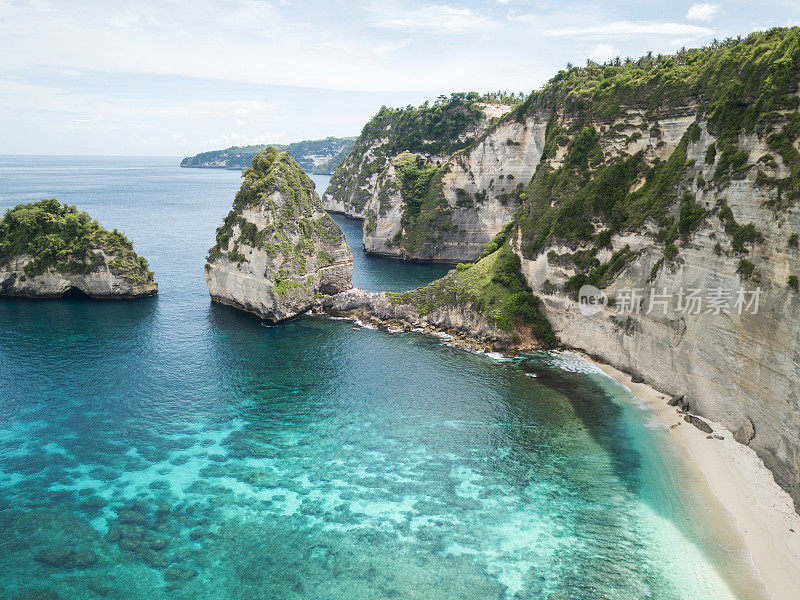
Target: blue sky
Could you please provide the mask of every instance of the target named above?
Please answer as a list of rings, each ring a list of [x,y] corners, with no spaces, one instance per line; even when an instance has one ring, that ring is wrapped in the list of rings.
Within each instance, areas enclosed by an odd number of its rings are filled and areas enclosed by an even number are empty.
[[[0,153],[184,155],[237,144],[287,142],[336,135],[355,135],[381,105],[402,106],[454,91],[512,90],[530,92],[567,63],[584,64],[587,58],[603,60],[616,56],[638,56],[650,50],[664,53],[774,26],[800,24],[800,2],[793,0],[695,2],[634,0],[621,2],[495,0],[463,2],[372,0],[345,2],[284,0],[252,1],[162,0],[153,2],[0,0]]]

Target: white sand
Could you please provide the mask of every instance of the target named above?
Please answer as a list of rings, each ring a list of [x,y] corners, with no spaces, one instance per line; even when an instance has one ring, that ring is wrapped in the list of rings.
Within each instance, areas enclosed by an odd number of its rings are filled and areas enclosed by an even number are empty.
[[[645,402],[656,414],[678,443],[688,454],[693,464],[706,480],[711,492],[734,518],[745,545],[749,549],[754,564],[768,590],[776,600],[800,600],[800,518],[789,495],[776,484],[772,475],[752,449],[735,441],[731,433],[719,424],[704,418],[713,428],[715,435],[723,436],[724,440],[708,439],[706,434],[683,420],[674,407],[667,404],[669,397],[644,384],[632,382],[630,376],[610,366],[591,361],[604,372]]]

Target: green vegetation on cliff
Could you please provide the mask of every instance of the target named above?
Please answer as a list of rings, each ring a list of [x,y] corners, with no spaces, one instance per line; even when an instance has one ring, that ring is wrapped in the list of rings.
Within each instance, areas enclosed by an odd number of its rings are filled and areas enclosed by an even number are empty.
[[[503,103],[514,104],[520,101],[517,95],[500,92],[482,95],[475,92],[442,95],[432,104],[427,102],[418,107],[394,108],[383,107],[365,125],[349,156],[335,172],[329,185],[328,192],[332,198],[356,212],[361,212],[369,198],[369,179],[374,175],[382,173],[389,163],[404,152],[408,152],[434,156],[446,156],[472,143],[485,116],[481,104]]]
[[[531,291],[520,272],[520,260],[506,240],[511,229],[507,229],[493,243],[495,250],[485,255],[474,264],[461,264],[442,278],[424,287],[402,293],[388,294],[393,302],[413,305],[421,316],[442,308],[459,307],[471,309],[485,316],[488,322],[502,330],[517,333],[527,331],[542,344],[548,346],[555,345],[557,341],[549,323],[539,310],[541,302]]]
[[[383,137],[389,138],[380,150],[388,156],[395,156],[405,151],[435,155],[447,155],[470,144],[473,138],[466,137],[467,132],[483,118],[484,114],[479,104],[497,102],[493,96],[481,95],[475,92],[453,93],[449,97],[441,96],[432,104],[426,102],[419,107],[393,108],[382,107],[377,114],[368,121],[356,143],[356,148],[367,139],[372,140]]]
[[[321,140],[307,140],[286,145],[268,144],[232,147],[222,150],[204,152],[194,156],[184,158],[181,162],[182,167],[224,168],[229,169],[244,169],[248,167],[256,155],[263,152],[270,146],[280,152],[288,151],[301,167],[308,172],[320,174],[332,174],[335,170],[345,159],[352,149],[355,137],[340,138],[329,137]],[[319,162],[320,157],[327,158],[323,162]]]
[[[800,28],[792,27],[753,33],[742,39],[731,39],[698,49],[683,49],[675,54],[654,56],[650,53],[636,60],[618,58],[602,64],[588,61],[586,67],[574,67],[561,71],[541,90],[534,92],[515,112],[517,116],[536,110],[560,110],[584,116],[587,121],[607,121],[623,115],[626,108],[637,107],[654,113],[695,101],[701,104],[712,129],[724,143],[732,142],[740,131],[767,125],[775,116],[773,111],[797,108],[797,66],[800,59]]]
[[[402,198],[405,205],[401,223],[403,232],[392,242],[401,245],[411,254],[420,251],[423,245],[434,241],[437,233],[453,227],[450,218],[451,210],[442,192],[441,178],[445,168],[433,164],[409,152],[404,152],[394,160],[394,164]]]
[[[33,203],[19,205],[7,211],[0,223],[0,268],[16,257],[26,256],[31,259],[24,268],[26,276],[31,277],[42,274],[50,267],[62,273],[87,274],[106,264],[114,274],[139,284],[154,283],[154,274],[149,270],[147,261],[142,257],[137,256],[130,241],[116,229],[110,232],[105,229],[87,213],[53,199],[46,199]]]
[[[314,249],[314,240],[319,239],[337,242],[343,234],[329,215],[323,211],[320,199],[314,189],[314,184],[288,152],[278,152],[271,147],[252,158],[252,165],[243,172],[243,182],[235,197],[232,209],[216,232],[216,243],[210,250],[207,259],[209,264],[226,253],[229,260],[240,263],[247,259],[240,251],[240,244],[264,250],[271,256],[281,251],[292,261],[300,274],[306,271],[305,257]],[[268,222],[262,229],[242,216],[243,210],[258,206],[264,208]],[[234,226],[240,231],[234,240],[234,246],[229,250],[230,241],[234,236]],[[276,193],[281,195],[279,204],[269,197]],[[289,242],[289,233],[298,240]]]
[[[717,139],[705,151],[705,165],[713,170],[712,184],[723,187],[730,180],[744,177],[753,166],[747,152],[739,146],[741,135],[754,132],[764,137],[794,175],[778,180],[759,172],[756,184],[775,188],[780,202],[793,202],[800,194],[800,156],[794,144],[800,136],[800,118],[795,114],[787,118],[779,111],[798,110],[798,66],[800,59],[800,27],[751,34],[745,39],[730,40],[705,48],[681,51],[671,56],[646,56],[637,60],[615,61],[562,71],[505,119],[517,119],[534,112],[550,114],[542,160],[521,197],[522,205],[514,216],[522,231],[522,252],[530,258],[550,242],[590,244],[590,249],[574,263],[578,273],[571,281],[574,288],[584,282],[599,283],[608,280],[609,264],[631,259],[625,252],[602,265],[595,255],[616,233],[641,230],[648,222],[657,226],[657,238],[664,246],[664,260],[673,260],[679,251],[674,243],[680,237],[687,238],[711,212],[694,199],[690,174],[696,162],[687,159],[687,148],[701,139],[701,121]],[[641,151],[630,154],[603,153],[603,141],[619,137],[619,132],[640,125],[625,111],[640,110],[648,123],[657,123],[660,116],[696,112],[698,121],[691,125],[666,161],[654,158]],[[734,252],[747,253],[747,245],[761,240],[753,224],[738,226],[724,202],[717,206]],[[778,166],[769,154],[758,161],[768,169]],[[655,124],[649,134],[657,140],[663,133]],[[709,185],[699,175],[698,188]],[[562,149],[563,160],[556,159]]]

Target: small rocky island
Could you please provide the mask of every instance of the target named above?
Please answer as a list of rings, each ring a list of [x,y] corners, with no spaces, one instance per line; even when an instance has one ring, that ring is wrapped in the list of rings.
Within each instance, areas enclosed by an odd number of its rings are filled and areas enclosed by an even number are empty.
[[[234,200],[233,208],[217,231],[216,243],[209,253],[206,266],[206,280],[212,300],[250,312],[272,323],[279,323],[303,313],[311,308],[320,295],[335,294],[352,288],[353,261],[343,233],[324,209],[312,182],[288,152],[279,153],[272,147],[253,158],[252,165],[243,172],[244,181]]]
[[[107,231],[87,213],[53,199],[46,199],[33,203],[21,204],[7,211],[0,223],[0,295],[39,298],[59,298],[72,295],[83,295],[96,299],[129,299],[155,295],[158,287],[145,259],[135,253],[131,242],[117,230]]]

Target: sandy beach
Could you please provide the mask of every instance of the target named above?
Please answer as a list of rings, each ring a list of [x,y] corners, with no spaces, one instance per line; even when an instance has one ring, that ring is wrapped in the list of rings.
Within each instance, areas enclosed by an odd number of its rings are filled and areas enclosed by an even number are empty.
[[[685,421],[675,408],[667,404],[668,396],[643,383],[633,383],[630,376],[608,365],[602,364],[581,355],[646,403],[656,414],[707,481],[709,490],[732,515],[755,565],[767,589],[776,600],[797,600],[800,596],[800,516],[795,510],[790,496],[776,484],[771,473],[752,449],[735,441],[731,433],[719,424],[704,418],[722,439],[708,439],[707,434]]]

